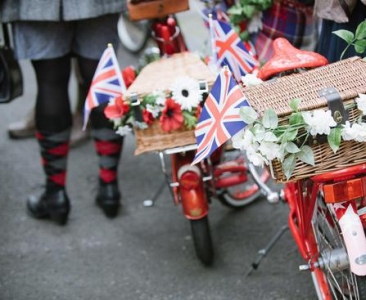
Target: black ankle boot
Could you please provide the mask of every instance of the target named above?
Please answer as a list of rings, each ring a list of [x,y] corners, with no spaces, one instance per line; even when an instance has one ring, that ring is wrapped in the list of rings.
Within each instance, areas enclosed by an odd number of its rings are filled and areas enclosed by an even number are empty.
[[[60,225],[65,225],[67,221],[68,215],[70,211],[70,202],[65,190],[61,189],[61,190],[54,192],[46,192],[38,197],[34,196],[30,196],[27,201],[27,208],[30,215],[35,218],[40,219],[44,218],[48,218]]]
[[[120,194],[117,183],[108,183],[110,184],[106,184],[100,185],[96,199],[96,203],[104,212],[107,217],[112,218],[116,217],[117,216],[120,205]]]

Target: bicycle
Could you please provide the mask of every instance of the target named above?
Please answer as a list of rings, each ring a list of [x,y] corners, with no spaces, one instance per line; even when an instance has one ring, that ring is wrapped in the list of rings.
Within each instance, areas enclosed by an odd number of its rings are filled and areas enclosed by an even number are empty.
[[[366,167],[365,158],[361,155],[357,160],[352,159],[353,152],[343,144],[336,154],[327,155],[323,154],[324,144],[313,144],[319,156],[316,161],[324,167],[311,166],[300,164],[296,166],[290,178],[280,175],[276,166],[271,163],[270,168],[275,168],[274,177],[285,185],[283,191],[283,199],[289,207],[288,225],[300,254],[306,263],[298,268],[302,271],[310,271],[318,299],[366,299],[366,240],[365,236],[366,220],[365,216],[366,192],[364,185],[366,178]],[[294,49],[289,43],[283,43],[278,40],[274,42],[278,51],[268,63],[264,65],[258,75],[264,80],[268,80],[268,85],[263,87],[261,100],[251,98],[252,93],[250,89],[244,90],[249,99],[254,106],[260,107],[259,101],[266,103],[268,97],[265,92],[276,93],[276,82],[281,83],[275,80],[269,80],[272,76],[282,74],[285,78],[296,69],[316,68],[324,65],[318,61],[311,63],[303,59],[310,51],[297,50],[296,60],[292,61],[287,60],[288,64],[284,66],[283,62]],[[334,77],[328,77],[326,72],[342,73],[346,69],[351,69],[351,60],[329,66],[329,69],[321,68],[324,82],[328,83],[334,81]],[[365,88],[355,83],[350,89],[353,95],[366,92]],[[354,78],[362,78],[366,74],[364,69],[355,68],[352,74]],[[354,151],[363,153],[363,144],[354,143]],[[339,84],[334,83],[343,96],[347,89]],[[349,114],[349,120],[357,117],[356,112],[352,110]],[[328,97],[328,94],[311,94],[315,97]],[[291,82],[288,77],[282,84],[289,86]],[[305,80],[321,73],[310,73],[309,75]],[[302,92],[290,94],[299,97]],[[277,98],[279,104],[283,106],[282,100]],[[342,106],[338,106],[338,111],[342,113]],[[343,76],[345,81],[349,80],[349,76]],[[329,108],[334,113],[339,116],[333,108]],[[315,86],[323,86],[317,82]],[[347,96],[351,99],[356,96]],[[282,87],[282,93],[286,92]],[[278,111],[279,107],[273,107]]]
[[[126,2],[124,2],[124,6],[118,20],[117,27],[118,34],[121,44],[126,50],[132,54],[140,54],[142,50],[146,47],[151,37],[151,25],[149,20],[132,21],[130,20],[127,7]]]
[[[208,218],[209,204],[213,196],[229,207],[238,208],[245,206],[264,195],[271,201],[276,201],[279,197],[278,193],[271,190],[265,183],[269,178],[269,173],[263,168],[256,168],[248,162],[244,154],[234,150],[229,151],[229,145],[220,148],[198,166],[191,166],[195,153],[196,145],[194,140],[190,143],[177,147],[164,147],[157,151],[163,173],[165,177],[165,182],[154,195],[153,200],[155,200],[162,190],[165,184],[169,185],[175,205],[182,205],[183,214],[190,223],[193,242],[196,254],[200,261],[205,265],[209,265],[213,262],[214,254],[213,245]],[[161,56],[187,51],[183,35],[173,15],[162,18],[150,20],[152,35],[157,40]],[[141,122],[141,113],[137,104],[135,112],[135,119]],[[138,94],[133,97],[129,101],[138,103]],[[207,96],[207,86],[203,85],[202,93]],[[170,158],[170,171],[167,170],[167,157]]]

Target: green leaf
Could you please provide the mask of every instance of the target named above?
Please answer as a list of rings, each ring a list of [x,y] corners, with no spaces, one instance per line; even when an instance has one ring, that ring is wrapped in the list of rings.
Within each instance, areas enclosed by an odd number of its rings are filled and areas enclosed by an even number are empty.
[[[235,5],[231,7],[226,11],[230,14],[228,15],[241,15],[242,11],[241,7],[237,5]]]
[[[271,132],[266,132],[264,136],[264,139],[263,140],[267,142],[277,142],[278,140],[278,139],[275,134],[274,134]]]
[[[296,125],[304,123],[303,117],[301,113],[299,112],[295,112],[297,113],[292,113],[289,118],[289,125]]]
[[[290,142],[295,140],[298,134],[298,129],[294,128],[288,128],[284,133],[281,138],[281,141],[284,142]]]
[[[312,148],[306,145],[304,145],[301,149],[301,150],[297,155],[298,158],[302,161],[313,166],[315,165],[314,154]]]
[[[295,154],[291,154],[285,159],[282,165],[283,170],[285,175],[287,179],[290,179],[295,168],[296,158]]]
[[[248,124],[252,124],[258,119],[258,115],[257,113],[252,107],[248,106],[244,106],[240,108],[239,113],[241,117],[244,121],[244,122]]]
[[[332,33],[338,36],[344,40],[349,44],[351,44],[353,42],[354,38],[354,34],[350,31],[342,29],[334,31]]]
[[[257,141],[262,141],[265,137],[265,133],[266,133],[265,129],[262,124],[258,123],[255,123],[251,130]]]
[[[357,27],[355,35],[355,37],[358,41],[359,40],[366,38],[366,20],[364,20],[364,21],[360,23]]]
[[[182,112],[184,119],[184,124],[187,128],[188,129],[194,129],[197,123],[197,119],[196,117],[191,115],[189,112],[185,111]]]
[[[291,142],[287,143],[285,150],[289,153],[297,153],[301,151],[295,143]]]
[[[357,40],[354,45],[356,52],[361,54],[362,53],[365,51],[366,47],[366,40]]]
[[[298,112],[298,107],[301,102],[301,99],[297,98],[296,99],[292,99],[289,104],[289,105],[293,112]]]
[[[264,113],[262,120],[263,126],[266,128],[273,129],[277,128],[278,124],[278,117],[276,113],[273,109],[269,108],[271,109],[266,109],[266,111]]]
[[[327,137],[328,143],[335,154],[338,150],[341,142],[341,128],[333,128],[330,130],[330,134]]]
[[[242,6],[242,11],[245,16],[249,19],[251,19],[256,11],[256,10],[255,6],[251,5],[247,5],[243,7]]]

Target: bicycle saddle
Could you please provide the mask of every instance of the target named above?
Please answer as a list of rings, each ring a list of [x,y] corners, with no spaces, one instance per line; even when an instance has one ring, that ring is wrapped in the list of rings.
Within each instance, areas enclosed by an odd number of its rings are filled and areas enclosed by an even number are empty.
[[[272,58],[267,62],[263,66],[259,71],[258,76],[260,79],[265,80],[271,77],[276,74],[286,71],[302,68],[314,68],[322,66],[328,64],[328,60],[323,56],[317,53],[311,51],[301,50],[294,47],[289,41],[284,38],[278,38],[274,40],[273,45],[274,54]]]

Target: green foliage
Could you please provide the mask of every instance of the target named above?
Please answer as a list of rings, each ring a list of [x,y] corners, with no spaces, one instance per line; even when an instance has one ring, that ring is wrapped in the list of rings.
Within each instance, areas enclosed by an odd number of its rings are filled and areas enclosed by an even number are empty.
[[[332,33],[336,35],[345,41],[347,44],[346,48],[342,51],[340,59],[344,57],[345,53],[349,47],[353,46],[354,47],[356,52],[360,54],[364,53],[366,49],[366,20],[365,20],[360,23],[356,29],[356,32],[354,33],[350,31],[342,29],[341,30],[333,31]]]
[[[267,9],[271,7],[273,3],[273,0],[240,0],[235,2],[237,3],[228,9],[229,19],[234,29],[239,35],[242,40],[247,41],[249,38],[249,34],[246,30],[242,30],[241,26],[243,22],[249,21],[254,15]]]

